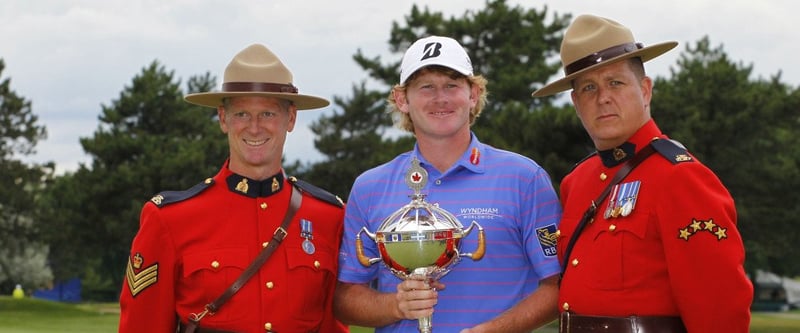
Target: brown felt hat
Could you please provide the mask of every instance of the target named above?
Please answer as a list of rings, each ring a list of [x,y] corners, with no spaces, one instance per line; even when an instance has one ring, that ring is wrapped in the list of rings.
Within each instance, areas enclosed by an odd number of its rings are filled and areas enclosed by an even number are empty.
[[[565,77],[550,83],[532,93],[532,97],[543,97],[571,89],[571,82],[575,77],[600,66],[639,56],[644,63],[674,48],[678,43],[674,41],[665,42],[645,47],[642,43],[637,43],[629,29],[615,21],[609,19],[591,15],[579,15],[567,29],[563,38],[560,51]]]
[[[330,104],[328,100],[320,97],[299,94],[297,88],[292,84],[293,76],[289,70],[276,55],[263,45],[254,43],[238,53],[226,67],[221,91],[189,94],[185,96],[185,100],[190,103],[215,108],[222,105],[222,99],[227,97],[248,96],[259,96],[280,98],[293,101],[298,110],[314,109],[324,107]]]

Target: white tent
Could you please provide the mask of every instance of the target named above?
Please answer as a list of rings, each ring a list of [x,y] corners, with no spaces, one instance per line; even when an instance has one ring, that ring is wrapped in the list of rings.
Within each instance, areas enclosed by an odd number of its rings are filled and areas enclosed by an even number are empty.
[[[770,303],[778,305],[780,310],[787,310],[791,307],[800,307],[800,282],[786,277],[782,277],[774,273],[757,270],[755,280],[757,293],[753,302]]]

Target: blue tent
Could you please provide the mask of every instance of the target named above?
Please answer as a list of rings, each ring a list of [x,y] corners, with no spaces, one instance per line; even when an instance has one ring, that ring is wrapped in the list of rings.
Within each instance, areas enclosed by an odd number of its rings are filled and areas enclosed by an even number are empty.
[[[70,302],[81,302],[81,283],[79,278],[72,278],[55,284],[52,289],[40,289],[33,292],[33,297],[55,301]]]

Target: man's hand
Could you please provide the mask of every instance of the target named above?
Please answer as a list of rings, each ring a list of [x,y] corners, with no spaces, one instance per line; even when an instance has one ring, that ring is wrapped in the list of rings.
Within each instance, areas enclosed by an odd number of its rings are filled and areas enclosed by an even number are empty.
[[[405,319],[418,319],[433,314],[433,307],[438,303],[438,290],[442,290],[446,287],[438,281],[431,281],[423,276],[412,276],[408,279],[397,285],[397,291],[396,298],[398,306],[399,316]]]

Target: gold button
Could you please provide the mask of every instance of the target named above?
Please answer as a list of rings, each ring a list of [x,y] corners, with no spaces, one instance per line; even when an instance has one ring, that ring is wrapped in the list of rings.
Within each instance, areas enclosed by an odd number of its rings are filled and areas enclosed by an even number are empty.
[[[270,331],[272,330],[272,324],[269,322],[265,323],[264,326],[265,330]]]
[[[260,207],[263,211],[264,210],[268,207],[267,203],[261,203]]]
[[[613,231],[611,232],[615,231],[616,227],[616,225],[612,224],[609,227],[609,231]]]
[[[314,263],[315,268],[319,268],[321,264],[320,263],[320,262],[315,260]]]
[[[600,180],[603,181],[607,179],[607,176],[604,172],[600,174]]]
[[[562,306],[563,310],[568,311],[569,309],[569,304],[565,302]]]
[[[593,217],[589,219],[589,224],[592,224],[594,222],[594,218]]]
[[[557,230],[555,234],[556,238],[560,237],[561,235],[561,231],[559,230],[561,229]]]
[[[573,259],[571,263],[572,263],[573,266],[577,266],[579,262],[578,259]]]
[[[267,242],[263,242],[262,244],[262,248],[268,247],[266,246],[269,244],[268,240]]]
[[[209,178],[205,179],[205,184],[210,184],[212,182],[212,178]]]
[[[215,260],[215,262],[214,260],[211,264],[211,267],[216,269],[217,268],[220,266],[219,262]]]
[[[267,282],[266,285],[266,286],[268,289],[272,289],[274,287],[274,283],[270,281],[271,282]]]

